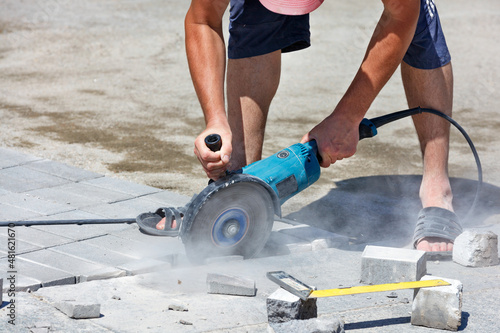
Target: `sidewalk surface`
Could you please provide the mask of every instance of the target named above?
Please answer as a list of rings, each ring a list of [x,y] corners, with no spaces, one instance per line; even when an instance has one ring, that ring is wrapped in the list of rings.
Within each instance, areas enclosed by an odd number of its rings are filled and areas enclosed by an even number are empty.
[[[207,184],[193,151],[193,139],[203,130],[204,121],[190,78],[185,54],[183,20],[190,1],[168,0],[127,1],[107,0],[68,1],[2,0],[0,6],[0,221],[129,218],[166,206],[182,206]],[[319,181],[283,205],[284,218],[275,221],[269,242],[256,258],[244,260],[238,257],[216,258],[196,267],[187,261],[182,239],[142,235],[135,223],[123,224],[0,227],[0,277],[3,281],[3,302],[0,308],[0,332],[252,332],[268,332],[266,298],[279,287],[266,278],[266,272],[283,270],[304,282],[322,289],[360,285],[362,251],[368,244],[409,249],[420,203],[418,196],[422,165],[418,141],[410,118],[380,128],[378,137],[361,141],[355,155],[323,170]],[[499,117],[500,66],[500,1],[436,0],[452,57],[454,73],[454,119],[466,129],[477,149],[482,162],[484,184],[474,211],[470,211],[479,176],[469,146],[457,130],[451,132],[449,167],[456,211],[464,228],[488,230],[500,235],[500,124]],[[348,87],[357,70],[382,9],[381,1],[327,1],[311,15],[312,47],[283,56],[281,84],[270,110],[263,155],[268,156],[293,144],[331,112]],[[319,318],[341,317],[347,332],[437,332],[410,324],[413,290],[390,292],[317,299]],[[500,267],[466,268],[450,260],[428,260],[427,273],[463,282],[462,332],[500,332]],[[258,291],[255,297],[207,294],[206,278],[212,272],[254,279]],[[398,71],[382,90],[366,116],[370,118],[407,108]],[[100,305],[100,318],[75,320],[55,308],[60,301]],[[9,323],[12,301],[15,305],[15,326]],[[169,310],[170,304],[185,311]],[[227,36],[227,16],[224,29]]]
[[[0,256],[4,289],[0,326],[3,331],[32,332],[71,332],[267,332],[266,298],[278,287],[264,276],[268,271],[283,270],[308,283],[322,289],[359,285],[361,250],[366,244],[353,244],[349,238],[303,224],[276,221],[269,241],[259,258],[244,260],[239,257],[208,261],[204,265],[192,266],[186,258],[181,240],[176,238],[154,237],[141,234],[135,224],[33,226],[0,229]],[[93,219],[133,217],[145,211],[155,210],[159,205],[182,206],[189,198],[153,188],[115,179],[8,149],[0,149],[0,220]],[[412,291],[397,291],[397,298],[389,297],[389,292],[322,299],[318,301],[319,317],[337,316],[346,321],[346,330],[369,332],[434,331],[410,326]],[[428,274],[460,280],[464,285],[462,329],[472,332],[494,332],[499,326],[500,289],[498,282],[500,266],[473,269],[463,267],[450,261],[430,261],[427,265]],[[206,279],[208,273],[228,274],[253,279],[258,289],[256,298],[207,294]],[[74,320],[56,309],[55,305],[64,300],[100,305],[101,318]],[[13,300],[16,304],[15,327],[8,323],[9,305]],[[500,235],[500,222],[482,226]],[[180,305],[188,310],[180,312],[169,310],[171,304]],[[8,293],[13,283],[16,293]],[[16,256],[7,256],[8,249]],[[378,245],[392,245],[380,241]]]

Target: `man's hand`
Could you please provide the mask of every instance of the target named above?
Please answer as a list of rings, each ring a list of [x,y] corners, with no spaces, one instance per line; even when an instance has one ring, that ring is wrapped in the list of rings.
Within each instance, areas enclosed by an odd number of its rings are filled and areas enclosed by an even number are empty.
[[[301,142],[304,143],[312,140],[316,140],[318,147],[318,151],[322,160],[320,164],[323,167],[327,167],[339,160],[350,157],[356,152],[357,144],[359,140],[359,123],[356,122],[338,115],[334,112],[315,127],[302,138]]]
[[[227,126],[208,126],[196,139],[194,152],[201,164],[205,172],[210,179],[216,180],[224,176],[229,166],[230,158],[232,152],[231,137],[232,137],[231,132]],[[221,136],[222,144],[220,151],[213,152],[205,145],[205,137],[211,134],[218,134]]]

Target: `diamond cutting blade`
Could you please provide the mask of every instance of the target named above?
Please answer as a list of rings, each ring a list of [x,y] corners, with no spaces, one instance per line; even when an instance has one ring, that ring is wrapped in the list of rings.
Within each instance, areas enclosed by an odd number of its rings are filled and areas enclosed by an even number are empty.
[[[200,262],[209,257],[216,257],[234,255],[241,255],[247,258],[254,256],[263,248],[270,235],[274,219],[273,201],[267,189],[255,182],[237,182],[216,192],[207,199],[194,218],[190,230],[183,238],[187,255],[192,262]]]

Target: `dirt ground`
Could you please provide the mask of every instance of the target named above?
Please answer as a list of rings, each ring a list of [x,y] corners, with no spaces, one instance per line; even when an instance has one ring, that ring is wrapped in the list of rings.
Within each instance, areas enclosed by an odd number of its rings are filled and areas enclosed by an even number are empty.
[[[193,140],[204,127],[203,117],[189,77],[184,46],[183,20],[190,1],[166,0],[117,1],[113,0],[60,0],[38,1],[1,0],[0,27],[0,145],[100,173],[189,195],[201,191],[207,181],[193,153]],[[281,86],[272,105],[263,156],[268,156],[296,142],[331,111],[346,89],[359,65],[382,8],[381,1],[339,1],[327,0],[311,17],[313,47],[303,51],[284,55]],[[497,158],[500,152],[498,95],[500,87],[498,57],[500,53],[500,2],[496,0],[467,1],[463,0],[436,0],[452,55],[455,78],[454,118],[466,129],[475,144],[483,163],[485,182],[492,186],[492,200],[500,206],[500,169]],[[362,141],[355,156],[323,170],[321,179],[306,194],[297,196],[283,208],[288,212],[296,211],[309,203],[318,201],[347,180],[371,179],[370,190],[376,196],[376,184],[388,187],[385,176],[399,177],[412,174],[412,200],[418,201],[418,177],[421,173],[421,159],[415,132],[408,118],[380,129],[377,138]],[[476,167],[468,145],[458,131],[452,131],[450,175],[460,179],[477,179]],[[407,108],[398,70],[367,113],[368,118]],[[366,192],[367,183],[352,181],[358,191]]]

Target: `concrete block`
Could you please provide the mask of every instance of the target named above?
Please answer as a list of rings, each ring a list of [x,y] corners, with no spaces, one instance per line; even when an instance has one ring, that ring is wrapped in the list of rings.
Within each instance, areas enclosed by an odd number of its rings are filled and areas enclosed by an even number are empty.
[[[462,310],[462,300],[463,286],[460,281],[432,276],[425,276],[421,280],[438,279],[443,279],[452,285],[439,287],[421,288],[415,291],[415,295],[412,306],[411,323],[413,325],[422,326],[439,329],[443,329],[457,331],[461,324]]]
[[[455,239],[453,250],[453,261],[461,265],[469,267],[483,267],[495,265],[499,264],[498,249],[498,236],[494,233],[490,231],[469,230],[466,230]]]
[[[0,306],[2,305],[3,301],[3,278],[0,278]]]
[[[206,280],[208,293],[213,294],[224,294],[228,295],[249,296],[255,296],[256,292],[255,281],[247,278],[228,275],[209,273]]]
[[[359,282],[369,284],[379,284],[388,283],[420,280],[420,278],[426,274],[426,261],[425,251],[375,246],[366,246],[362,256],[361,269],[361,278]]]
[[[280,323],[298,319],[303,320],[317,317],[317,310],[316,299],[312,298],[305,301],[301,299],[297,296],[281,288],[280,288],[268,297],[266,302],[267,306],[268,320],[269,323]]]
[[[293,320],[285,322],[279,323],[270,323],[268,329],[268,333],[302,333],[306,332],[323,333],[344,333],[344,322],[337,318],[312,318],[305,320]]]
[[[100,318],[100,304],[96,303],[82,303],[71,300],[61,301],[53,304],[59,310],[64,313],[71,318],[77,319]]]

